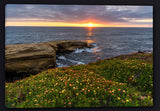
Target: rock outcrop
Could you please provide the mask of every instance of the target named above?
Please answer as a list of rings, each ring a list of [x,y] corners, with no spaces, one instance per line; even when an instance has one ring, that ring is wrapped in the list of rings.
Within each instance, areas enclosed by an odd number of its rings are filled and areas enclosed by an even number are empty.
[[[85,42],[81,42],[71,41],[58,41],[54,43],[57,45],[57,51],[58,53],[71,52],[75,50],[77,48],[91,47],[93,46],[89,45]]]
[[[11,45],[6,45],[5,52],[5,69],[7,73],[36,73],[45,69],[47,69],[53,67],[54,67],[56,56],[56,50],[49,45],[50,44],[42,43],[38,43],[36,44],[29,44]]]
[[[54,41],[50,42],[37,43],[29,44],[24,44],[10,45],[6,45],[5,48],[5,68],[6,74],[24,73],[28,73],[32,74],[37,73],[50,68],[54,68],[56,63],[56,52],[60,53],[73,51],[77,48],[89,47],[93,47],[84,42],[80,41]]]

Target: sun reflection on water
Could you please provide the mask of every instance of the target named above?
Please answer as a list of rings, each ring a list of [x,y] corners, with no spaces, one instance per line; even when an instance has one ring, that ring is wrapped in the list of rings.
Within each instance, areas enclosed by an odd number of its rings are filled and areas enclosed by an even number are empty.
[[[87,36],[92,36],[93,35],[92,32],[92,28],[94,27],[88,27],[88,31]]]
[[[93,36],[92,32],[92,28],[94,27],[87,27],[88,34],[87,32],[86,37],[87,35],[86,40],[86,41],[88,44],[95,43],[95,42],[92,37]]]
[[[87,35],[86,40],[86,41],[88,44],[88,45],[92,44],[96,44],[96,41],[94,37],[92,31],[93,33],[93,27],[87,27],[88,34],[87,32],[86,37]],[[100,54],[99,50],[101,50],[98,46],[94,46],[91,50],[93,50],[93,52],[91,53],[95,54],[95,55],[94,59],[95,57],[98,61],[100,59],[99,54]]]
[[[90,43],[88,44],[92,43],[96,42],[89,37],[86,38],[87,43]]]

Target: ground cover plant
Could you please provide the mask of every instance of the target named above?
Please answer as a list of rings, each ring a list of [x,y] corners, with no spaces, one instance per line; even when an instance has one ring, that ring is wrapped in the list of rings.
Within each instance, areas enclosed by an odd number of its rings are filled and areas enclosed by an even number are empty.
[[[63,107],[108,107],[131,106],[135,107],[138,106],[153,106],[153,53],[132,53],[134,54],[124,55],[99,61],[85,65],[81,65],[66,67],[49,69],[40,73],[36,75],[32,75],[21,80],[18,80],[12,83],[6,82],[5,85],[5,104],[7,108],[39,108],[44,107],[42,108]]]

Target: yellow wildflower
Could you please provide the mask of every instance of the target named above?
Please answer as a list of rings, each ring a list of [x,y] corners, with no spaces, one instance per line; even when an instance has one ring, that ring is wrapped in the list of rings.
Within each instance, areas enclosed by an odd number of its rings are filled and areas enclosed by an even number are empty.
[[[126,102],[129,102],[128,98],[127,100],[126,98]]]
[[[118,97],[116,98],[119,100],[122,98]]]

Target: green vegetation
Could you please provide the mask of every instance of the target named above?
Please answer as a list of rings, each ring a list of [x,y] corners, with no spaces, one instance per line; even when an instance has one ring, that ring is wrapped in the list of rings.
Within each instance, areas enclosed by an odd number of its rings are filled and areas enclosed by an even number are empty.
[[[132,54],[119,56],[109,59],[99,61],[85,65],[81,65],[61,68],[50,69],[36,75],[32,75],[21,80],[16,81],[13,83],[6,83],[5,88],[6,86],[5,93],[5,101],[6,107],[10,108],[14,107],[15,108],[30,108],[43,107],[43,108],[58,107],[104,107],[135,106],[153,106],[153,53],[149,54],[137,53]]]

